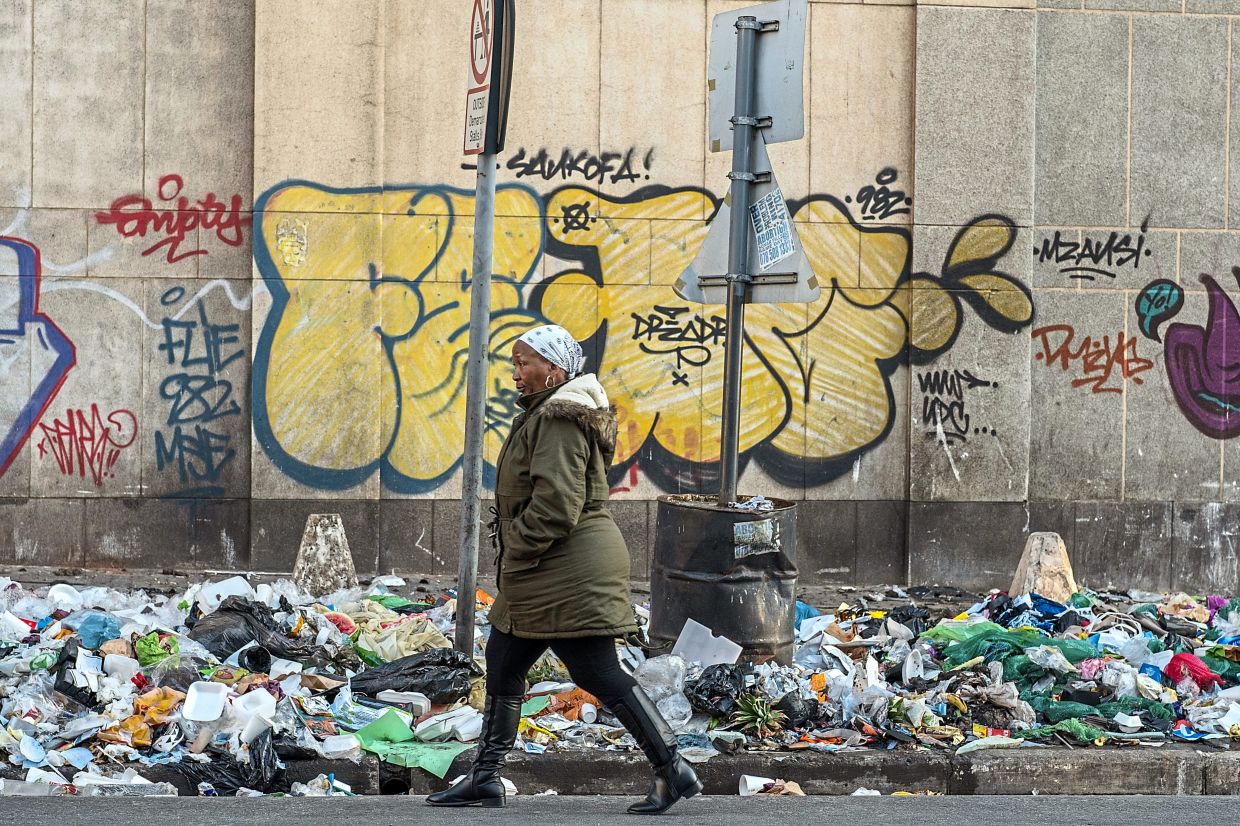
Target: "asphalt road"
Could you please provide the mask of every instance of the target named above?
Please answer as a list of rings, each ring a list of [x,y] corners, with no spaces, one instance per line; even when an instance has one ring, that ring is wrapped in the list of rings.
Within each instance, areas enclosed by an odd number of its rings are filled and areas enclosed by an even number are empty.
[[[420,797],[362,797],[358,798],[211,799],[195,798],[131,800],[79,798],[0,798],[0,816],[6,823],[64,826],[118,824],[141,826],[162,822],[186,826],[226,824],[261,824],[265,826],[318,826],[412,824],[444,826],[529,824],[535,826],[626,824],[642,823],[624,811],[631,798],[601,797],[517,797],[504,809],[434,809],[424,806]],[[675,823],[758,826],[806,826],[865,823],[874,826],[1016,826],[1054,826],[1058,824],[1178,824],[1235,822],[1235,798],[1225,797],[1016,797],[961,796],[926,798],[861,797],[747,798],[701,797],[679,803],[663,817]]]

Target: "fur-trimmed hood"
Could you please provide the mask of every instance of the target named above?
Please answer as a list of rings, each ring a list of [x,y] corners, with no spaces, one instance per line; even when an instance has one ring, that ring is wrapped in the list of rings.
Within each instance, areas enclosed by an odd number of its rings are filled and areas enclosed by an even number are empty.
[[[594,374],[584,374],[561,385],[541,406],[545,415],[574,421],[586,434],[594,438],[606,453],[614,453],[618,427],[615,407],[609,403],[608,396]]]

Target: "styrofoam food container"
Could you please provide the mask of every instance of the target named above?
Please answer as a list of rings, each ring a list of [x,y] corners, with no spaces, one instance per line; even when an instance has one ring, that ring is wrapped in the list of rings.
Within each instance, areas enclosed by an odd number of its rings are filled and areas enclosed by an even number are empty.
[[[197,722],[212,722],[219,719],[222,715],[226,704],[229,688],[225,684],[203,681],[198,681],[191,684],[188,690],[182,713],[184,719]]]

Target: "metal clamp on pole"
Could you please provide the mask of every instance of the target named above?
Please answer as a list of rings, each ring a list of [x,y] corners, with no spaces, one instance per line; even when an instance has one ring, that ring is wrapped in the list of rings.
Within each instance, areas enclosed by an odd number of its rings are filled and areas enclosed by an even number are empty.
[[[734,116],[728,120],[735,126],[738,125],[751,126],[759,128],[769,128],[773,122],[772,117],[767,115],[753,117],[747,116]]]
[[[739,180],[751,183],[760,182],[766,182],[770,180],[772,174],[768,171],[762,171],[758,172],[747,172],[741,173],[733,172],[729,172],[727,177],[734,181]]]

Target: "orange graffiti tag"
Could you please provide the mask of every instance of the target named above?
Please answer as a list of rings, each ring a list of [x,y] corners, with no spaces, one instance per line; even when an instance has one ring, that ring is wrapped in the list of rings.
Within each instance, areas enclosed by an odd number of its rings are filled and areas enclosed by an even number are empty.
[[[1080,339],[1075,348],[1076,331],[1070,324],[1044,326],[1033,330],[1032,337],[1041,342],[1042,350],[1034,354],[1034,358],[1049,366],[1057,365],[1067,373],[1076,362],[1081,376],[1072,380],[1073,388],[1092,385],[1092,393],[1121,393],[1123,382],[1130,379],[1136,384],[1143,384],[1138,375],[1153,367],[1153,361],[1137,356],[1137,339],[1127,337],[1123,331],[1116,333],[1113,347],[1111,335],[1104,335],[1099,339],[1089,336]],[[1119,375],[1118,386],[1109,385],[1113,375]]]

